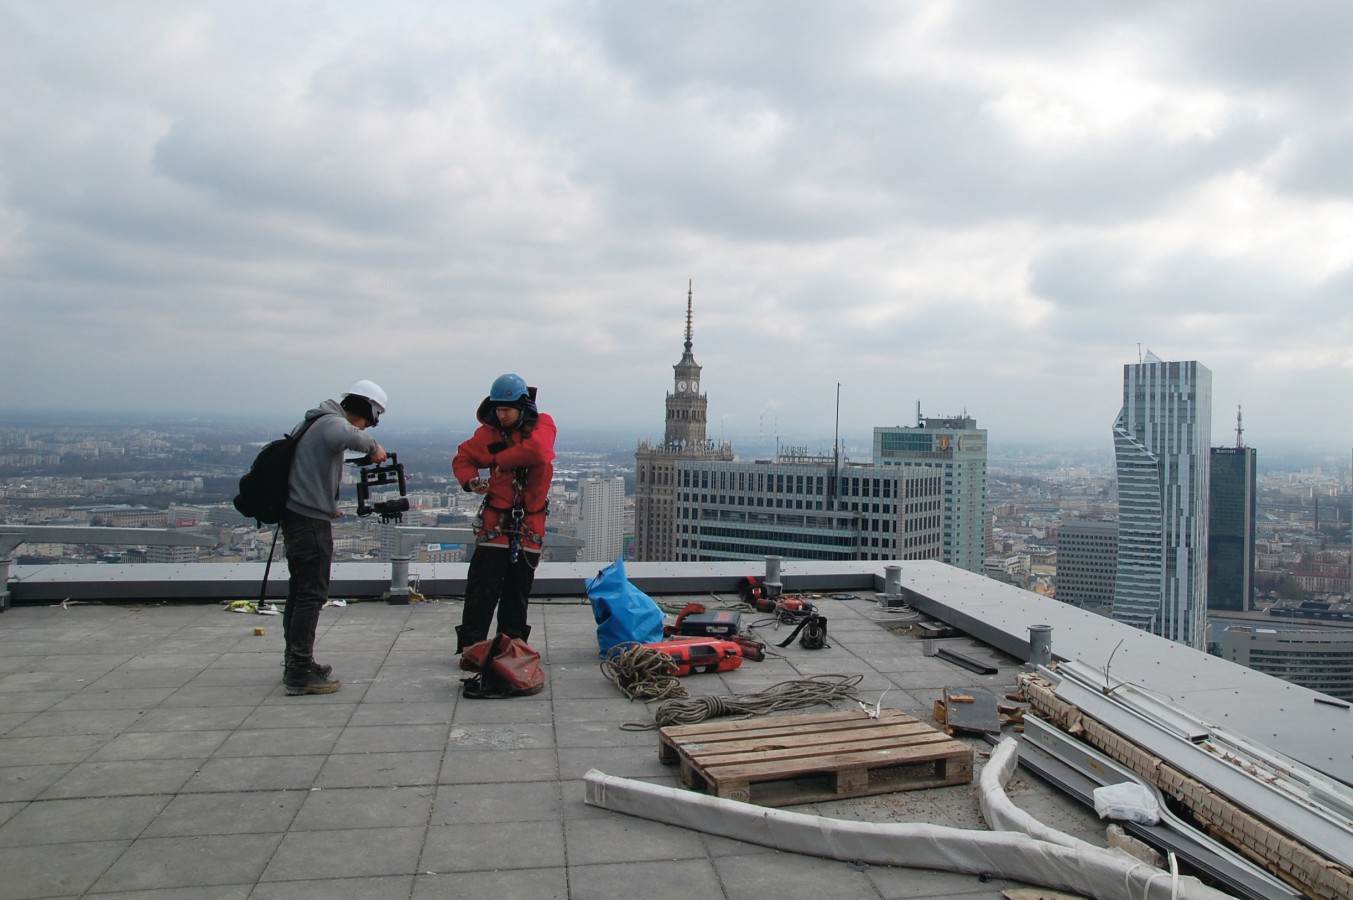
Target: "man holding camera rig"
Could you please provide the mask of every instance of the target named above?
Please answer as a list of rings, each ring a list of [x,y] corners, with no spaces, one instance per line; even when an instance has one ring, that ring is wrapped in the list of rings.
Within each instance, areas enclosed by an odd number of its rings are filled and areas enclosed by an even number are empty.
[[[462,624],[456,628],[458,653],[490,637],[490,626],[497,610],[497,632],[526,641],[531,630],[527,622],[528,602],[544,536],[553,466],[556,427],[552,417],[536,409],[536,390],[517,374],[505,374],[496,379],[475,414],[480,425],[469,439],[460,444],[451,464],[453,472],[465,491],[482,495],[484,500],[476,520],[477,545],[468,568]]]
[[[316,663],[313,652],[319,614],[328,597],[333,548],[332,521],[340,516],[337,503],[345,451],[352,450],[367,454],[371,462],[382,463],[387,457],[386,451],[365,431],[376,426],[387,405],[386,392],[372,381],[360,380],[342,395],[341,401],[327,400],[307,412],[292,434],[305,430],[296,444],[288,488],[287,510],[281,521],[290,576],[288,596],[283,616],[285,647],[284,689],[288,695],[325,694],[339,691],[342,682],[330,678],[331,666]]]

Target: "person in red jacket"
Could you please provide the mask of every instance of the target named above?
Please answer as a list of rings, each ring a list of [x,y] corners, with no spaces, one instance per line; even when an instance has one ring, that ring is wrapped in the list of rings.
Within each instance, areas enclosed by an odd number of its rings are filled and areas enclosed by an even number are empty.
[[[517,374],[505,374],[497,378],[475,414],[480,424],[470,439],[460,444],[452,462],[452,471],[465,491],[480,494],[484,499],[475,523],[477,545],[469,565],[461,625],[456,628],[458,653],[490,636],[490,626],[497,610],[497,632],[526,641],[529,635],[528,601],[543,542],[553,468],[556,427],[552,418],[535,407],[536,390]]]

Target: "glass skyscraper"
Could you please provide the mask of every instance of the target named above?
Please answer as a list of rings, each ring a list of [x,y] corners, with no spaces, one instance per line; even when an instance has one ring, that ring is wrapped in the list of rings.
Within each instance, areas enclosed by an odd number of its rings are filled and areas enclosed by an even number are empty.
[[[1254,609],[1255,591],[1254,587],[1257,496],[1256,487],[1256,452],[1252,447],[1211,448],[1207,607],[1216,610],[1249,611]]]
[[[1141,363],[1124,365],[1123,405],[1113,427],[1120,518],[1113,618],[1196,649],[1205,650],[1208,504],[1211,437],[1211,372],[1197,361],[1167,362],[1148,352]]]

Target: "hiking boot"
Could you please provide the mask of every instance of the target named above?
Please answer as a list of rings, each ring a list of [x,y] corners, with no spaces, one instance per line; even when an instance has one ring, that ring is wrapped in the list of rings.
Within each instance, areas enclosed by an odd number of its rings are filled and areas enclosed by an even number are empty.
[[[311,670],[327,678],[332,673],[332,666],[328,664],[321,664],[315,661],[310,662]],[[286,663],[284,658],[281,664],[285,669]]]
[[[336,692],[342,687],[341,682],[313,669],[294,675],[290,671],[284,679],[285,694],[293,696],[307,694],[326,694]]]

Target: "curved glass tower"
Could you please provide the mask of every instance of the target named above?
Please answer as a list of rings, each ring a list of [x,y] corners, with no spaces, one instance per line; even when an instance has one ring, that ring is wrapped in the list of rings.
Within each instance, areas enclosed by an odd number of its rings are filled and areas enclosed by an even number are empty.
[[[1211,372],[1197,361],[1165,362],[1148,352],[1143,362],[1124,366],[1123,406],[1113,426],[1120,518],[1113,618],[1199,650],[1205,649],[1208,503],[1210,454]]]

